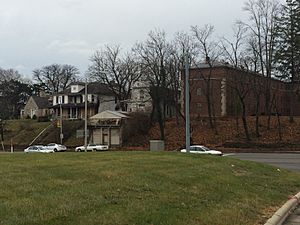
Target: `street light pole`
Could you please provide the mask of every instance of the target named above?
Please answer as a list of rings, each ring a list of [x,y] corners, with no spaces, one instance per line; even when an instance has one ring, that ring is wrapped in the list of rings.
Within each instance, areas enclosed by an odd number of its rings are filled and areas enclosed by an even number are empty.
[[[185,108],[186,126],[186,152],[190,152],[190,106],[189,81],[189,58],[187,52],[185,55]]]
[[[87,152],[87,138],[88,140],[87,135],[87,117],[88,119],[87,112],[87,108],[88,102],[87,104],[88,99],[87,94],[88,96],[88,92],[87,88],[88,89],[87,81],[86,79],[85,86],[85,117],[84,132],[84,144],[85,152]]]
[[[63,117],[62,112],[62,103],[60,103],[60,141],[62,145],[63,143],[63,123],[62,125],[63,122],[62,115]]]
[[[4,144],[4,134],[3,121],[4,120],[0,119],[0,124],[1,128],[0,126],[1,131],[0,129],[1,133],[1,140],[2,150],[5,151]]]

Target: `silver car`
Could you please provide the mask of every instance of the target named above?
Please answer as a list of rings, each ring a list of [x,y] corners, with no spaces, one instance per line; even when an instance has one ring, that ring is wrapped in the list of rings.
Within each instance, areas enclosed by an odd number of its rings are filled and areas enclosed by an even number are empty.
[[[48,149],[47,150],[44,146],[40,145],[33,145],[35,146],[30,146],[25,149],[24,148],[24,153],[54,153],[54,150]]]
[[[88,144],[87,147],[87,151],[105,151],[109,149],[108,145],[91,144],[90,144]],[[76,147],[75,150],[76,152],[80,152],[85,151],[85,146],[78,146],[80,147]]]
[[[221,156],[224,154],[220,151],[214,150],[212,150],[202,145],[192,145],[194,146],[190,146],[190,153],[203,154],[217,155]],[[182,149],[181,152],[185,153],[187,152],[186,149]]]
[[[66,146],[59,144],[54,143],[50,143],[46,146],[44,147],[49,150],[53,150],[54,152],[65,151],[67,150]]]

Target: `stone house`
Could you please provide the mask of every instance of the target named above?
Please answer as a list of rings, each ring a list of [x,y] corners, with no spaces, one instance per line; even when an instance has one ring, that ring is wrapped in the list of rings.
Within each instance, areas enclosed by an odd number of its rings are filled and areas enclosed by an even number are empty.
[[[31,96],[28,100],[23,110],[21,110],[21,118],[33,118],[34,116],[39,117],[47,117],[51,115],[51,111],[49,108],[50,106],[49,101],[49,97]]]

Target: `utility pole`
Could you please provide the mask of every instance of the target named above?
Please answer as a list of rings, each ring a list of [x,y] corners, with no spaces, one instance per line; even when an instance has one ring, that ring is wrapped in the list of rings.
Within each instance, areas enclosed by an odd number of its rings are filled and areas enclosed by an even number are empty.
[[[189,58],[187,52],[185,55],[185,109],[186,127],[186,152],[190,152],[190,106],[189,81]]]
[[[63,117],[62,112],[62,101],[60,104],[60,141],[62,145],[63,143],[63,122],[62,115]]]
[[[4,126],[3,128],[4,123],[2,119],[0,119],[0,126],[1,140],[2,150],[5,151],[4,144]]]
[[[85,152],[87,152],[87,138],[88,140],[87,135],[87,118],[88,120],[87,112],[88,98],[87,94],[88,96],[88,89],[87,80],[86,78],[85,87],[85,117],[84,132],[84,144]]]

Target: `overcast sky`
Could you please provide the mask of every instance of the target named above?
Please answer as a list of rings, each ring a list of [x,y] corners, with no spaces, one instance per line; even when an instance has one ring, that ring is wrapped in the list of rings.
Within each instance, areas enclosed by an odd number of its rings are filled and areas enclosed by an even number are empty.
[[[89,63],[89,58],[98,47],[109,43],[120,44],[126,48],[132,46],[135,42],[145,40],[149,31],[157,28],[165,30],[170,37],[177,31],[189,31],[192,24],[202,26],[209,23],[215,26],[217,36],[229,36],[234,22],[238,19],[246,19],[247,15],[242,9],[245,0],[0,0],[0,67],[5,69],[12,68],[16,69],[25,76],[30,77],[33,69],[54,63],[74,65],[80,69],[81,73],[85,72]]]

